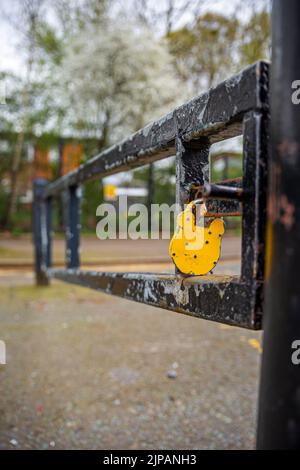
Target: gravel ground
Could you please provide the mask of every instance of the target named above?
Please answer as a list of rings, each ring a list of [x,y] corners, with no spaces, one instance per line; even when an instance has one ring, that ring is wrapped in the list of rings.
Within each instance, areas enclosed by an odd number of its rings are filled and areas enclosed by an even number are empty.
[[[95,237],[83,235],[81,238],[81,259],[83,263],[104,264],[106,265],[118,262],[134,263],[151,261],[152,262],[166,262],[170,260],[168,253],[169,240],[118,240],[100,240]],[[4,238],[0,233],[0,267],[10,265],[18,266],[33,263],[33,247],[31,237],[27,236],[23,236],[18,238]],[[239,237],[229,236],[225,236],[222,242],[222,254],[221,259],[231,257],[237,259],[240,255],[241,249],[241,245]],[[53,240],[53,262],[60,264],[65,262],[65,240],[62,238]]]
[[[258,374],[261,350],[259,333],[205,321],[111,297],[89,290],[56,282],[49,288],[36,288],[31,285],[31,276],[21,273],[12,275],[0,288],[0,338],[7,343],[7,364],[0,366],[0,449],[67,449],[111,449],[152,448],[246,449],[253,448],[254,443]]]

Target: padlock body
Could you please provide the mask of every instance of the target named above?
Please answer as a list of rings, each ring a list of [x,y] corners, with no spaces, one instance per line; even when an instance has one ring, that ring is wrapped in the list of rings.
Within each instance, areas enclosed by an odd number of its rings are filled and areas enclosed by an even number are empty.
[[[222,237],[224,233],[224,221],[219,218],[213,220],[206,226],[198,226],[195,222],[195,216],[193,213],[191,204],[189,204],[185,210],[178,215],[176,228],[169,247],[169,252],[172,259],[179,270],[182,274],[199,275],[204,275],[210,272],[216,265],[220,257]]]

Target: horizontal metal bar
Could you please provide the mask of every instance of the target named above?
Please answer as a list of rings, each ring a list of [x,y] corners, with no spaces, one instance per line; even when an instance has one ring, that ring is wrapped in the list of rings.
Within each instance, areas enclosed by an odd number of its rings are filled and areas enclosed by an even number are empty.
[[[235,216],[242,216],[242,206],[240,202],[235,200],[209,199],[206,202],[207,212],[204,216],[209,217]],[[243,177],[237,177],[239,178],[230,179],[219,182],[218,181],[218,185],[242,189],[243,185]],[[191,189],[191,199],[197,199],[203,197],[203,186],[199,186],[193,185]]]
[[[234,187],[216,184],[207,183],[203,187],[202,194],[204,198],[211,199],[232,200],[236,200],[241,201],[243,196],[243,189],[238,187]]]
[[[208,200],[206,203],[207,212],[205,213],[205,217],[209,218],[214,217],[238,217],[242,215],[242,211],[239,202],[235,201],[217,200]]]
[[[135,301],[196,317],[251,329],[257,329],[261,328],[260,322],[256,320],[256,313],[255,296],[249,295],[249,286],[241,282],[239,276],[216,276],[218,275],[186,277],[180,275],[160,274],[97,272],[74,270],[49,270],[48,275],[66,282],[79,285]]]
[[[239,177],[235,178],[223,180],[213,184],[221,185],[222,186],[238,188],[243,188],[243,179],[242,177]],[[203,194],[203,185],[198,185],[192,184],[190,190],[192,195],[193,193],[193,199],[201,198]]]
[[[76,170],[64,176],[49,184],[45,192],[45,197],[56,194],[70,186],[80,184],[86,181],[138,167],[143,165],[175,154],[175,139],[177,135],[185,142],[201,139],[209,143],[212,143],[242,134],[242,116],[249,110],[261,110],[264,106],[261,90],[264,83],[263,77],[268,71],[268,64],[261,61],[248,67],[237,75],[226,80],[217,86],[177,108],[172,112],[142,129],[120,143],[113,146],[87,161]]]

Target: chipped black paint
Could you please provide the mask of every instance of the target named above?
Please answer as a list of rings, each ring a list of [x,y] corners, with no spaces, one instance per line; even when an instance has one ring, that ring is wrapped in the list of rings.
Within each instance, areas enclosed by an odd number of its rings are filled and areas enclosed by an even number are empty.
[[[67,232],[67,270],[49,270],[46,263],[39,261],[36,268],[48,279],[50,275],[62,280],[101,290],[110,294],[198,317],[254,329],[261,327],[263,293],[266,196],[265,188],[267,175],[268,135],[267,130],[268,118],[268,63],[258,62],[200,96],[181,106],[159,120],[147,126],[119,144],[112,147],[93,158],[73,172],[47,185],[40,194],[39,199],[49,200],[49,196],[56,196],[62,191],[69,193]],[[212,143],[242,134],[244,137],[243,158],[244,178],[222,182],[228,189],[222,192],[238,195],[237,199],[226,200],[218,198],[207,199],[207,216],[242,215],[242,263],[241,276],[221,278],[217,276],[189,277],[178,275],[81,272],[79,268],[79,233],[80,229],[79,216],[80,203],[76,189],[85,181],[130,169],[176,154],[177,169],[176,200],[182,205],[195,199],[209,181],[209,151]],[[37,260],[45,259],[40,256],[37,248]],[[36,237],[37,246],[41,243],[40,237]],[[216,186],[211,196],[216,196]]]
[[[207,210],[206,217],[234,216],[238,216],[242,215],[242,204],[240,200],[241,198],[237,200],[232,199],[230,200],[206,197],[206,204]],[[239,188],[243,193],[243,182],[242,178],[237,178],[233,179],[229,179],[225,181],[221,181],[219,184],[223,186],[228,186],[231,188]],[[203,186],[193,184],[190,189],[191,199],[200,199],[204,197],[203,190]]]
[[[300,0],[290,0],[286,2],[273,0],[272,33],[271,114],[270,176],[267,190],[260,193],[268,196],[268,221],[266,291],[265,296],[263,349],[258,420],[257,447],[264,450],[300,450],[300,366],[297,362],[299,345],[292,344],[300,338],[300,192],[299,184],[300,170],[300,105],[294,104],[291,99],[293,81],[300,78],[300,63],[299,59],[300,39]],[[259,221],[255,221],[256,231],[260,230]],[[260,266],[259,259],[256,264]]]
[[[242,201],[243,197],[243,189],[238,187],[222,185],[220,184],[204,184],[202,194],[204,199],[210,199],[233,200]]]
[[[207,92],[193,99],[187,103],[179,107],[159,120],[148,125],[120,143],[111,147],[82,165],[76,170],[64,176],[49,184],[44,196],[54,195],[70,186],[77,185],[94,178],[102,177],[135,168],[143,165],[175,154],[176,139],[177,135],[184,141],[205,140],[211,144],[224,139],[236,136],[242,133],[242,116],[250,110],[262,111],[265,103],[262,97],[261,88],[265,86],[264,78],[269,66],[263,62],[258,62],[243,70],[240,74],[230,78]]]
[[[87,287],[112,295],[185,314],[196,317],[246,328],[256,328],[260,325],[253,324],[248,314],[249,310],[255,310],[254,298],[250,296],[247,285],[240,282],[238,276],[204,276],[184,277],[177,275],[161,274],[90,272],[75,270],[53,270],[48,274],[63,281]]]
[[[33,186],[33,211],[32,226],[34,247],[35,259],[35,265],[36,285],[48,285],[49,281],[46,270],[51,266],[51,198],[44,199],[44,193],[47,183],[47,181],[43,179],[35,179]]]
[[[81,192],[81,188],[79,187],[73,186],[68,189],[67,208],[68,208],[66,228],[66,264],[67,268],[76,268],[80,266],[80,227],[81,229],[80,220]]]

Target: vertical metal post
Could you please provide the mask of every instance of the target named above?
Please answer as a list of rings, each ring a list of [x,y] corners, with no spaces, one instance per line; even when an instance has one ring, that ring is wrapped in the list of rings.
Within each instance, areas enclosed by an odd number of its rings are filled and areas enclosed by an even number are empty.
[[[46,251],[45,255],[46,261],[46,268],[50,268],[52,264],[52,197],[51,199],[50,197],[45,200],[44,205],[44,212],[46,231]]]
[[[176,203],[180,205],[181,208],[191,200],[194,198],[192,187],[194,185],[202,185],[207,182],[209,182],[210,172],[209,154],[210,148],[209,144],[200,142],[184,142],[179,136],[176,140]]]
[[[265,239],[266,223],[266,196],[267,174],[268,136],[267,127],[269,120],[269,112],[267,102],[266,107],[262,112],[251,111],[245,114],[243,121],[243,158],[244,162],[243,175],[243,209],[242,230],[242,264],[241,277],[245,283],[250,280],[255,290],[260,290],[264,277],[264,273],[261,268],[264,267],[265,247],[263,243]],[[261,282],[261,286],[252,283],[252,280]]]
[[[58,230],[63,233],[64,223],[64,193],[61,193],[57,201],[58,202],[57,207],[58,205]],[[64,176],[63,175],[63,157],[64,139],[60,136],[58,143],[58,177]]]
[[[66,264],[68,269],[80,268],[80,214],[81,192],[81,187],[73,186],[68,189],[68,210],[66,232],[66,242],[67,246],[66,253]]]
[[[49,279],[46,270],[51,264],[51,199],[49,198],[44,201],[43,198],[44,190],[47,184],[47,180],[43,179],[35,179],[33,185],[33,235],[35,259],[35,265],[36,285],[49,285]]]
[[[182,210],[187,203],[194,199],[193,185],[199,186],[209,181],[210,175],[210,168],[209,155],[210,147],[207,143],[193,142],[185,142],[178,136],[176,140],[176,204]],[[179,273],[180,272],[176,266],[174,272]]]
[[[153,203],[154,199],[154,192],[155,188],[154,181],[154,163],[150,163],[149,165],[148,174],[148,195],[147,199],[148,219],[148,231],[151,231],[151,207]]]
[[[264,319],[264,335],[259,406],[257,447],[261,449],[300,449],[300,365],[292,362],[293,342],[300,339],[300,191],[299,187],[300,175],[300,105],[295,96],[295,81],[300,79],[300,62],[299,58],[300,42],[300,0],[273,0],[273,40],[271,88],[271,140],[270,176],[268,196],[267,249],[266,295]]]

